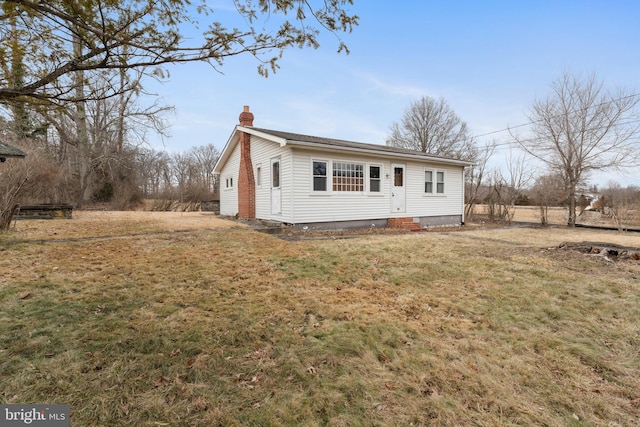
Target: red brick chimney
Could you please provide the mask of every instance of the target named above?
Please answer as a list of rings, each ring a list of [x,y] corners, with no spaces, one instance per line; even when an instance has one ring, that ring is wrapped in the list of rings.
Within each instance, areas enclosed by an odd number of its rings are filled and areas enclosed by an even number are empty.
[[[238,181],[238,217],[244,219],[255,219],[255,183],[252,163],[251,158],[251,149],[250,144],[251,138],[250,134],[244,132],[240,132],[240,161]],[[239,118],[240,125],[246,127],[252,127],[254,116],[249,110],[249,106],[244,106],[244,109]]]

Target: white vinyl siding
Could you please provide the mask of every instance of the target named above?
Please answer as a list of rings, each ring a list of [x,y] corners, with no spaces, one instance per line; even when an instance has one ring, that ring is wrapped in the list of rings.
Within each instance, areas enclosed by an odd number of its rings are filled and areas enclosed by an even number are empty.
[[[256,187],[256,217],[260,219],[267,219],[286,222],[291,222],[292,203],[291,192],[291,157],[289,148],[283,148],[277,143],[252,135],[251,138],[251,158],[254,165],[262,165],[261,170],[261,185]],[[271,214],[271,189],[273,182],[271,159],[280,157],[280,183],[281,193],[281,214]]]
[[[292,157],[294,168],[293,192],[296,205],[294,211],[293,223],[320,222],[365,219],[384,218],[389,212],[388,199],[380,197],[369,197],[367,193],[363,191],[359,192],[333,191],[332,178],[332,170],[333,162],[367,164],[366,160],[361,157],[342,153],[338,156],[323,152],[321,156],[315,153],[301,149],[295,149]],[[311,162],[315,160],[327,161],[327,171],[328,179],[326,192],[313,191],[313,181]],[[370,212],[387,212],[382,216],[369,216]],[[383,191],[388,192],[388,188],[385,189],[383,184]],[[376,164],[380,164],[380,160],[376,159]]]
[[[295,224],[304,223],[411,217],[446,216],[463,215],[463,167],[455,165],[444,165],[438,162],[416,161],[406,158],[396,158],[392,156],[312,149],[301,147],[282,146],[278,143],[252,135],[251,140],[251,159],[261,184],[256,183],[256,218]],[[221,187],[221,214],[232,216],[238,213],[237,183],[240,157],[240,147],[238,143],[232,150],[220,171]],[[334,162],[363,165],[364,189],[359,191],[333,191],[333,181],[332,166]],[[400,213],[391,213],[392,162],[405,164],[406,210]],[[272,158],[280,158],[281,214],[271,214],[271,162]],[[326,191],[314,191],[313,161],[326,162]],[[433,194],[439,197],[429,197],[425,190],[425,170],[433,170]],[[444,193],[438,194],[437,172],[444,172],[441,176]],[[233,179],[233,187],[226,191],[225,185],[227,176]],[[372,168],[379,168],[379,178],[372,175]]]
[[[292,151],[293,173],[295,177],[292,182],[295,206],[291,223],[324,222],[387,218],[397,216],[416,217],[446,215],[462,215],[463,206],[461,202],[462,192],[463,167],[453,166],[444,167],[434,164],[426,165],[426,168],[434,170],[434,188],[435,186],[435,170],[444,171],[446,194],[436,199],[424,197],[424,180],[425,162],[414,162],[403,160],[406,164],[405,180],[406,190],[406,211],[398,214],[391,213],[390,196],[391,178],[390,174],[392,161],[379,157],[338,153],[332,154],[322,153],[322,155],[306,150],[298,148]],[[369,166],[380,166],[379,192],[371,192],[369,182],[365,192],[335,192],[329,187],[327,192],[313,191],[313,168],[311,163],[315,160],[327,161],[329,169],[333,162],[365,164],[365,180],[369,181]]]
[[[232,184],[238,183],[237,182],[240,160],[240,147],[238,144],[231,154],[220,174],[222,187],[220,193],[220,214],[222,215],[235,216],[238,212],[238,197],[237,186]]]
[[[427,165],[427,169],[444,172],[444,182],[445,194],[441,194],[433,193],[439,197],[425,197],[425,167],[424,163],[407,162],[406,182],[407,186],[407,216],[429,216],[462,215],[464,210],[463,199],[463,182],[464,176],[462,167],[451,166],[431,165]],[[436,173],[434,173],[434,191],[437,191],[436,186]]]
[[[261,164],[258,164],[257,166],[256,164],[255,180],[256,187],[261,187],[262,185],[262,168]]]

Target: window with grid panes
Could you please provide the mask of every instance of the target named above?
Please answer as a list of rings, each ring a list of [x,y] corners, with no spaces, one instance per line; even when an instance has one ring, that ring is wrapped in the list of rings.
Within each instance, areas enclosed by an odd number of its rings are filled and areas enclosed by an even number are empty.
[[[360,192],[364,191],[364,165],[357,163],[337,162],[333,162],[332,183],[332,189],[336,192]]]

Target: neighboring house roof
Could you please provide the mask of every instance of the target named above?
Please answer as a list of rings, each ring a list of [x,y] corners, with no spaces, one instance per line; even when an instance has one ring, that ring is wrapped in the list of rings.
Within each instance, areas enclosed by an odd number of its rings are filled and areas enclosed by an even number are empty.
[[[0,158],[3,162],[6,158],[16,157],[20,157],[22,158],[26,156],[26,153],[25,153],[19,149],[2,142],[0,142]]]
[[[327,150],[356,152],[398,158],[407,158],[416,160],[427,161],[460,166],[472,166],[472,162],[433,155],[419,151],[411,150],[390,146],[364,143],[309,135],[252,127],[237,126],[227,143],[215,168],[216,172],[220,172],[219,168],[225,163],[239,139],[237,135],[239,131],[244,132],[276,142],[283,146],[295,146]]]

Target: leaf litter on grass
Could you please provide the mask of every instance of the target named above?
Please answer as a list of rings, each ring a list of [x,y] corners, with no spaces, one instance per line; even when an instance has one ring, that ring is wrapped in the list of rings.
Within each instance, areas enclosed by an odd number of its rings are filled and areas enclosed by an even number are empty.
[[[422,425],[565,425],[578,422],[593,425],[632,425],[639,418],[640,324],[637,263],[606,264],[579,254],[551,252],[547,248],[572,239],[602,241],[604,237],[581,230],[577,236],[562,230],[495,230],[487,240],[485,231],[367,236],[350,239],[288,242],[244,228],[145,234],[106,240],[8,246],[0,262],[1,330],[0,395],[5,403],[55,401],[71,404],[74,423],[93,425]],[[605,238],[636,246],[639,238],[609,233]],[[118,229],[117,219],[109,227]]]

